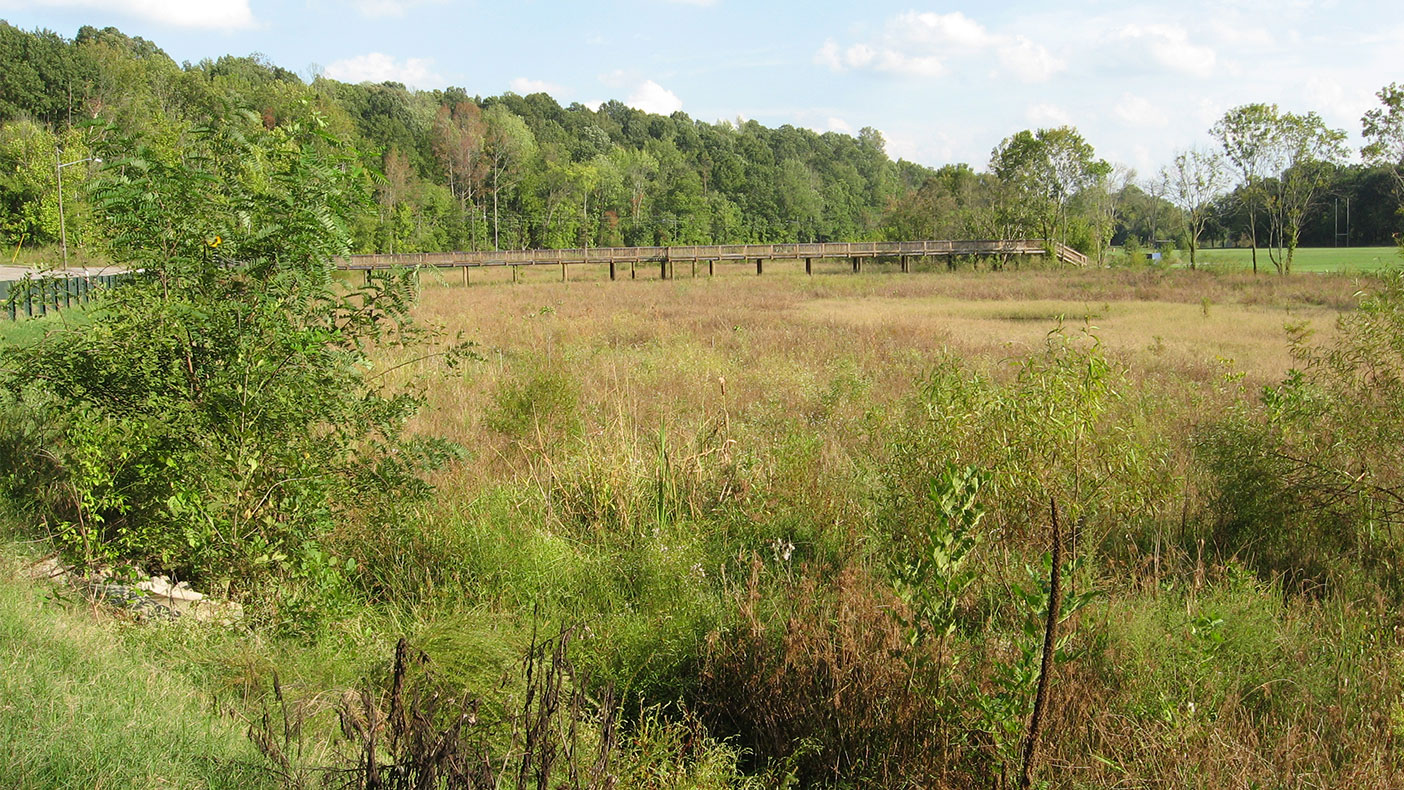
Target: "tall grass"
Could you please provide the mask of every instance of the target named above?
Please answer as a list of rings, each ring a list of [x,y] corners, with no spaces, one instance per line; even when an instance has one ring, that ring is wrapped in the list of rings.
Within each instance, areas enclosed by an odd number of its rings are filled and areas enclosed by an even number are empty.
[[[571,632],[570,680],[619,731],[613,772],[621,786],[1003,787],[1013,783],[1034,692],[1049,592],[1048,497],[1066,514],[1063,610],[1035,776],[1056,787],[1398,786],[1404,774],[1400,599],[1377,567],[1324,544],[1293,554],[1292,539],[1332,529],[1309,496],[1286,496],[1261,393],[1302,363],[1285,326],[1309,322],[1323,348],[1350,334],[1356,292],[1378,281],[1341,276],[1284,278],[1187,271],[1116,270],[746,278],[426,287],[420,316],[477,340],[483,361],[445,374],[404,366],[387,377],[423,388],[431,401],[413,428],[456,440],[468,456],[436,474],[437,497],[402,521],[351,523],[326,542],[335,555],[355,560],[367,605],[290,639],[273,632],[140,637],[142,643],[182,657],[190,676],[242,711],[267,707],[275,672],[285,697],[302,706],[315,762],[365,758],[338,733],[336,701],[384,691],[398,639],[432,666],[438,688],[500,711],[523,710],[522,660],[541,634]],[[969,488],[950,483],[951,470],[969,470]]]
[[[257,758],[238,721],[214,713],[205,690],[152,661],[143,651],[125,645],[112,626],[96,623],[83,600],[60,605],[41,591],[9,577],[17,570],[7,558],[0,586],[0,741],[7,745],[0,754],[0,785],[9,788],[251,788],[276,786],[257,769]]]

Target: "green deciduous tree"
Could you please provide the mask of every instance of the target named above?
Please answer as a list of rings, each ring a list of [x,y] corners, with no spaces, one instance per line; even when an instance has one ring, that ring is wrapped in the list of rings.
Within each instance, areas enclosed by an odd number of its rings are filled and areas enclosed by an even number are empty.
[[[1199,240],[1207,224],[1214,214],[1218,200],[1228,186],[1228,179],[1223,157],[1219,154],[1198,148],[1192,148],[1177,153],[1171,165],[1163,169],[1161,177],[1166,186],[1164,192],[1180,210],[1190,254],[1190,268],[1195,268]]]
[[[432,130],[432,144],[435,155],[447,174],[449,189],[460,202],[461,213],[469,219],[471,249],[477,249],[476,202],[485,178],[486,164],[484,153],[484,131],[481,111],[475,103],[464,101],[452,106],[440,106]]]
[[[1362,149],[1362,154],[1366,161],[1387,169],[1393,177],[1398,197],[1401,202],[1398,211],[1404,214],[1404,88],[1395,82],[1380,89],[1377,96],[1383,106],[1371,109],[1362,118],[1362,131],[1367,143]],[[1396,234],[1395,238],[1404,250],[1404,235]]]
[[[536,152],[537,148],[534,136],[524,121],[502,104],[495,104],[483,112],[482,120],[484,129],[483,147],[489,190],[492,196],[493,214],[493,243],[495,249],[500,249],[500,208],[503,190],[512,189],[522,177],[526,164]]]
[[[1226,157],[1239,178],[1240,190],[1247,212],[1253,271],[1258,272],[1256,251],[1258,246],[1257,227],[1257,210],[1266,203],[1262,181],[1275,172],[1278,164],[1275,139],[1278,133],[1278,107],[1274,104],[1247,104],[1230,110],[1211,128],[1210,133],[1222,145]]]
[[[79,163],[62,169],[64,227],[70,245],[86,244],[93,239],[92,215],[85,197],[85,185],[89,180],[90,168],[83,160],[92,156],[84,135],[79,129],[71,129],[55,134],[40,124],[27,120],[0,124],[0,238],[10,244],[51,244],[60,241],[60,207],[57,168],[59,164]]]
[[[1278,130],[1274,137],[1277,158],[1282,168],[1276,179],[1267,182],[1265,191],[1271,234],[1270,257],[1280,275],[1290,273],[1294,257],[1307,216],[1331,181],[1336,169],[1346,156],[1345,133],[1340,130],[1330,129],[1316,112],[1302,114],[1285,113],[1278,118]]]
[[[1027,203],[1033,225],[1041,236],[1051,241],[1065,241],[1067,237],[1068,204],[1072,197],[1110,172],[1111,167],[1107,162],[1096,158],[1094,150],[1073,127],[1065,126],[1052,129],[1040,129],[1036,132],[1025,130],[1005,139],[993,152],[990,164],[992,171],[1002,181],[1012,186]]]

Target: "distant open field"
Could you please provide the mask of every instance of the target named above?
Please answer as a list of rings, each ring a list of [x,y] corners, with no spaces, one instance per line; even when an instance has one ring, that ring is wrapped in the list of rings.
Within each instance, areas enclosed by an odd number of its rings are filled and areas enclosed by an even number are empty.
[[[1387,267],[1404,265],[1404,258],[1400,257],[1398,247],[1348,247],[1328,248],[1301,248],[1296,251],[1293,263],[1293,272],[1347,272],[1376,271]],[[1247,269],[1251,267],[1251,249],[1236,248],[1201,250],[1198,256],[1202,262],[1219,267]],[[1266,250],[1258,249],[1258,265],[1260,271],[1275,271]],[[1181,258],[1187,260],[1187,253],[1182,253]]]
[[[1353,306],[1359,283],[1350,276],[1286,278],[1175,270],[1066,270],[802,276],[796,268],[746,277],[739,266],[713,278],[658,280],[656,271],[639,272],[641,280],[610,283],[585,268],[567,284],[547,270],[523,272],[523,284],[474,285],[465,289],[451,273],[440,279],[426,272],[420,316],[452,333],[462,332],[482,344],[490,361],[470,378],[433,390],[423,428],[475,447],[484,445],[481,420],[494,409],[493,395],[522,375],[524,360],[571,360],[557,370],[573,376],[592,414],[614,413],[622,376],[633,396],[618,399],[640,424],[685,423],[706,411],[720,376],[738,402],[805,410],[824,396],[826,382],[857,370],[884,402],[908,392],[942,350],[994,369],[1041,348],[1048,333],[1060,325],[1069,335],[1088,332],[1135,373],[1171,389],[1202,386],[1233,370],[1259,385],[1279,380],[1293,364],[1285,326],[1305,322],[1322,338],[1333,332],[1336,317]],[[500,282],[510,273],[494,270],[489,277]]]

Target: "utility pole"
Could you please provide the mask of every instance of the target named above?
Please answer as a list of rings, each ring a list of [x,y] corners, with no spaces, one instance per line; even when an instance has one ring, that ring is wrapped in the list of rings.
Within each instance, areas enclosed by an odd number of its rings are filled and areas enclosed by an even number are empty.
[[[1343,246],[1349,247],[1350,213],[1350,197],[1346,195],[1345,202],[1346,215],[1345,222],[1345,229],[1343,233],[1340,224],[1340,199],[1338,196],[1335,201],[1335,223],[1334,246],[1338,247]],[[1344,238],[1344,245],[1341,244]]]

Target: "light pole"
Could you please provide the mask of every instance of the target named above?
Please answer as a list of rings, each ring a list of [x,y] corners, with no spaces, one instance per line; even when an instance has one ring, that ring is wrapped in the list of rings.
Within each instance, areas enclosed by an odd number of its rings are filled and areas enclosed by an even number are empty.
[[[103,159],[96,157],[89,157],[65,163],[60,163],[60,152],[56,146],[55,153],[56,171],[58,190],[58,198],[60,218],[61,242],[63,261],[63,269],[67,271],[67,256],[65,216],[63,204],[62,169],[69,166],[91,161],[101,164]]]

